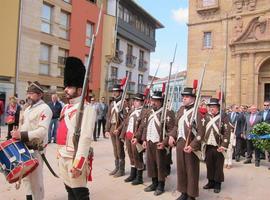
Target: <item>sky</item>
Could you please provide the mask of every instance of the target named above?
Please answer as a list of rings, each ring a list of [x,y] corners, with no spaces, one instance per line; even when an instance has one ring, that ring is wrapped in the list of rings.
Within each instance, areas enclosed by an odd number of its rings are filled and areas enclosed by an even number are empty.
[[[138,4],[159,21],[165,26],[165,28],[156,30],[156,47],[155,52],[151,53],[150,64],[150,75],[154,75],[158,65],[160,62],[160,67],[157,76],[160,77],[164,77],[169,75],[169,70],[170,62],[172,61],[175,47],[177,43],[177,50],[175,60],[172,71],[172,73],[179,71],[185,70],[187,65],[187,32],[188,10],[188,0],[135,0]]]

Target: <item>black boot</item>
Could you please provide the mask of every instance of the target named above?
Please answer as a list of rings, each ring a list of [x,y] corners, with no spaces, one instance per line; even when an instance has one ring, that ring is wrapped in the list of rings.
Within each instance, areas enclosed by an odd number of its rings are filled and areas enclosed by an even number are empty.
[[[155,196],[158,196],[162,194],[163,192],[164,194],[165,181],[160,181],[159,180],[158,185],[154,193]]]
[[[214,193],[219,193],[221,190],[221,183],[219,182],[215,182],[214,189]]]
[[[159,178],[156,177],[152,178],[152,184],[145,188],[144,191],[147,192],[155,191],[158,185],[158,179]]]
[[[119,159],[115,160],[115,168],[111,173],[110,171],[109,175],[115,175],[119,169],[119,160],[117,160]]]
[[[187,200],[195,200],[195,197],[188,196]]]
[[[243,163],[244,164],[248,164],[252,163],[250,158],[246,159]]]
[[[80,187],[76,188],[72,188],[72,189],[77,200],[90,200],[89,195],[89,189],[85,187]]]
[[[115,178],[120,177],[125,175],[125,160],[123,159],[121,159],[119,163],[119,169],[114,175]]]
[[[181,196],[176,199],[177,200],[187,200],[188,196],[187,193],[182,193]]]
[[[137,170],[135,167],[131,167],[130,176],[123,181],[128,182],[130,182],[134,180],[136,178]]]
[[[68,194],[68,200],[76,200],[75,194],[73,193],[72,188],[68,187],[70,186],[65,185],[66,190]]]
[[[132,182],[132,185],[136,185],[143,184],[143,170],[137,170],[137,174],[136,179],[135,178]]]
[[[26,195],[26,200],[33,200],[32,195]]]
[[[215,181],[211,180],[208,180],[208,182],[204,187],[203,185],[203,189],[213,189],[215,184]]]

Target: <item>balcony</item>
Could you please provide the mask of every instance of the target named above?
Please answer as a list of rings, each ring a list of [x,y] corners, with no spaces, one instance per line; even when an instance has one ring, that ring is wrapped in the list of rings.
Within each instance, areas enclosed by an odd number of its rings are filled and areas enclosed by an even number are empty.
[[[109,91],[111,91],[113,87],[115,84],[119,84],[121,80],[118,79],[114,77],[111,77],[108,81],[108,85],[107,86]]]
[[[126,66],[130,68],[134,68],[136,65],[136,59],[138,58],[132,55],[127,54],[126,57]]]
[[[112,62],[117,63],[119,64],[123,62],[123,51],[119,50],[116,50],[115,52],[115,56],[113,58]]]
[[[200,14],[204,15],[208,13],[212,13],[216,12],[219,8],[219,0],[197,0],[197,12]]]
[[[138,93],[139,93],[143,94],[145,90],[145,88],[148,86],[143,84],[138,84]]]
[[[138,69],[142,72],[148,71],[147,70],[147,66],[148,62],[142,59],[139,60],[139,65]]]

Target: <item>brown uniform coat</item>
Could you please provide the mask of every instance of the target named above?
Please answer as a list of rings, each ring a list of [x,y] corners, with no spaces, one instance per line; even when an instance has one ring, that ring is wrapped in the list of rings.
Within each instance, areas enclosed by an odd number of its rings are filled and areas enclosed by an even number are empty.
[[[176,115],[176,121],[175,125],[173,129],[169,134],[171,136],[176,140],[176,144],[177,166],[177,187],[180,192],[185,193],[192,197],[197,197],[199,194],[199,160],[197,156],[193,153],[184,153],[184,149],[186,141],[183,137],[178,139],[178,124],[179,120],[184,113],[185,108],[187,110],[192,109],[194,105],[191,105],[187,107],[181,106]],[[200,150],[201,146],[201,139],[203,135],[205,129],[202,123],[202,118],[201,114],[197,111],[196,120],[196,129],[197,131],[196,138],[192,133],[190,139],[190,146],[195,150]],[[189,129],[187,125],[188,124],[184,124],[184,130],[185,138],[188,138]],[[190,120],[192,112],[187,116],[188,120]]]
[[[140,124],[139,131],[136,136],[141,136],[142,141],[147,141],[146,153],[147,155],[147,166],[148,176],[151,178],[158,178],[158,181],[165,181],[166,176],[169,174],[169,169],[171,162],[170,154],[167,154],[167,153],[166,149],[160,149],[162,150],[157,149],[157,143],[153,143],[152,141],[148,141],[147,140],[147,130],[148,124],[148,120],[153,111],[152,109],[148,109],[145,113],[144,112],[142,117],[143,123]],[[165,125],[166,127],[166,132],[170,132],[174,126],[175,120],[175,116],[173,112],[168,110],[167,112]],[[161,127],[156,123],[155,124],[156,128],[161,139],[160,142],[163,142]],[[160,121],[161,115],[161,111],[158,115],[157,113],[157,117]]]

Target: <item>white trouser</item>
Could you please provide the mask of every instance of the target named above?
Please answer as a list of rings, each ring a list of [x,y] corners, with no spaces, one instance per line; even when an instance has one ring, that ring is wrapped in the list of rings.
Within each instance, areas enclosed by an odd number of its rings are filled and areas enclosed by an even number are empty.
[[[232,165],[232,161],[233,149],[234,148],[230,147],[227,149],[226,156],[224,164],[225,162],[225,165]]]
[[[66,158],[59,156],[59,162],[58,160],[59,168],[59,172],[60,176],[63,180],[66,185],[72,188],[83,187],[87,187],[87,161],[85,164],[83,168],[82,173],[78,178],[72,178],[72,175],[70,171],[72,169],[73,165],[73,159],[71,158]]]
[[[44,192],[43,173],[43,161],[40,155],[37,151],[34,151],[34,155],[36,159],[37,158],[39,163],[38,167],[31,173],[23,179],[23,184],[26,190],[26,195],[32,195],[33,199],[34,200],[43,200],[44,198]]]

